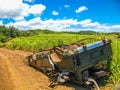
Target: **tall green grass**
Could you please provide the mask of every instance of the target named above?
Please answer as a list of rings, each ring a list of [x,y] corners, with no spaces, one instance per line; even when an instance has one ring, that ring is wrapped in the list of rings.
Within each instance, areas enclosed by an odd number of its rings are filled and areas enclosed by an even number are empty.
[[[118,39],[113,39],[112,42],[112,50],[113,54],[112,59],[110,66],[111,74],[110,79],[114,86],[117,85],[119,85],[120,83],[120,40]]]
[[[40,49],[53,48],[55,46],[57,46],[63,44],[69,44],[84,38],[93,37],[92,35],[90,36],[86,35],[82,35],[81,37],[81,35],[71,34],[43,34],[41,35],[29,37],[22,37],[16,38],[8,42],[7,42],[5,47],[8,48],[13,49],[17,49],[29,51],[36,51]],[[89,41],[84,42],[86,43]]]

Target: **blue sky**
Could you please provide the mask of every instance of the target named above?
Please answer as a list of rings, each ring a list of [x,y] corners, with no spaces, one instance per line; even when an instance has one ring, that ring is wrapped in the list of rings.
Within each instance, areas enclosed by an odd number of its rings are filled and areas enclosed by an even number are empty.
[[[35,29],[48,29],[56,31],[84,31],[89,30],[103,32],[120,32],[120,0],[0,0],[0,25],[11,26],[13,26],[20,29],[20,30]]]

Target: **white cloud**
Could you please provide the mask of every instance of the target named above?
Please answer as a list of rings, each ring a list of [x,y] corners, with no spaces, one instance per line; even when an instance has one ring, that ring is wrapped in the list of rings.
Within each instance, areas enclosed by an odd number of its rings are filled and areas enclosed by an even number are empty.
[[[24,29],[22,30],[27,29],[32,29],[31,25],[33,25],[37,23],[37,25],[41,24],[37,22],[40,22],[40,18],[34,18],[34,19],[27,21],[26,20],[20,21],[14,23],[10,23],[6,25],[9,26],[14,26],[20,29]]]
[[[59,12],[58,12],[54,10],[53,12],[52,10],[52,14],[55,15],[59,15]]]
[[[3,25],[3,23],[0,19],[0,25]]]
[[[77,23],[77,20],[70,19],[62,20],[55,20],[51,19],[43,21],[44,20],[42,20],[38,17],[33,19],[32,19],[28,21],[24,20],[19,22],[14,23],[10,23],[6,25],[8,26],[12,26],[11,25],[16,27],[20,29],[39,29],[37,28],[42,29],[47,29],[59,31],[63,31],[70,27],[72,26],[70,25],[77,25],[78,21]]]
[[[20,17],[22,16],[25,17],[23,16],[28,16],[29,14],[30,5],[29,5],[25,3],[22,5],[22,12],[20,13]]]
[[[34,0],[24,0],[22,1],[29,2],[30,3],[36,1]]]
[[[18,22],[19,21],[23,21],[24,19],[24,17],[22,16],[18,16],[20,17],[14,17],[14,20]]]
[[[64,5],[65,8],[69,8],[71,6],[69,5]]]
[[[97,22],[91,22],[93,21],[89,19],[85,19],[87,20],[80,22],[80,24],[84,27],[93,27],[101,25]]]
[[[101,24],[98,22],[92,22],[92,20],[88,19],[85,20],[80,22],[79,22],[82,27],[83,28],[94,31],[101,32],[120,32],[120,25],[109,25]]]
[[[33,19],[32,19],[28,21],[24,20],[13,23],[6,24],[8,25],[6,26],[11,26],[11,25],[20,29],[20,30],[35,29],[47,29],[57,31],[82,31],[80,30],[88,31],[88,30],[100,32],[120,32],[120,25],[109,25],[101,24],[98,22],[94,22],[90,19],[86,19],[81,21],[79,21],[75,19],[71,19],[55,20],[51,19],[45,20],[44,21],[40,18],[38,17]]]
[[[82,12],[89,9],[85,6],[82,6],[75,10],[76,13],[78,13]]]
[[[19,16],[22,11],[21,7],[23,3],[22,4],[22,0],[10,0],[12,1],[6,0],[0,0],[0,17],[4,18],[5,17],[14,17]],[[8,2],[9,2],[9,3],[8,4]]]
[[[120,25],[114,25],[110,27],[110,28],[112,32],[117,32],[115,31],[120,32]]]
[[[44,20],[43,25],[45,25],[44,29],[46,27],[48,29],[59,31],[66,31],[67,29],[68,28],[72,26],[70,25],[77,25],[77,20],[70,19],[62,20],[56,20],[50,19],[45,21]]]
[[[80,25],[85,25],[91,23],[91,19],[88,19],[84,20],[78,23],[82,24]]]
[[[41,4],[38,4],[30,5],[26,3],[22,3],[24,2],[21,0],[0,0],[0,17],[3,18],[14,18],[12,19],[19,20],[24,18],[24,17],[29,15],[30,14],[37,15],[41,15],[42,13],[46,8],[46,6]]]
[[[29,13],[37,15],[38,14],[42,14],[42,13],[46,8],[47,7],[41,4],[37,4],[32,6],[29,8]]]
[[[113,26],[112,27],[112,28],[116,28],[117,29],[118,28],[119,30],[120,26],[120,25],[115,25]]]

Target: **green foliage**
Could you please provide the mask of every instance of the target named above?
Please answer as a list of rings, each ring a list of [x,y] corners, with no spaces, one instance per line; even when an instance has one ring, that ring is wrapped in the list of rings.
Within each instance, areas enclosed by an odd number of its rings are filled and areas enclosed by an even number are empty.
[[[57,43],[58,45],[62,45],[63,44],[63,40],[59,39],[58,39]]]
[[[31,36],[38,35],[41,33],[41,34],[45,33],[43,34],[51,34],[56,33],[54,31],[46,30],[47,29],[43,30],[42,29],[30,30],[23,30],[21,31],[16,28],[12,26],[7,27],[3,26],[0,26],[0,34],[3,35],[8,38],[12,38],[24,36],[25,37]]]
[[[20,36],[19,35],[20,31],[12,26],[8,27],[2,26],[0,26],[0,33],[8,38],[12,38]]]
[[[5,44],[0,42],[0,47],[4,47],[5,45]]]
[[[119,35],[118,33],[117,38],[120,38],[120,34]]]
[[[53,48],[55,46],[57,46],[63,44],[69,44],[84,38],[88,38],[90,36],[86,35],[82,35],[82,38],[81,35],[71,34],[40,34],[40,35],[29,37],[21,37],[13,39],[12,40],[11,42],[6,43],[6,46],[7,48],[16,49],[31,51],[36,50],[36,51],[40,49]],[[92,34],[90,37],[94,37]],[[92,40],[89,40],[89,42],[92,42]],[[87,41],[84,42],[87,43]]]
[[[6,42],[7,40],[7,38],[3,35],[0,34],[0,42]]]
[[[56,33],[56,32],[49,30],[44,29],[46,30],[41,30],[42,33],[47,34],[52,34]]]
[[[116,85],[120,84],[120,40],[115,39],[111,40],[113,41],[112,45],[112,49],[113,53],[112,60],[110,64],[111,76],[110,75],[111,83],[112,81],[114,85]]]

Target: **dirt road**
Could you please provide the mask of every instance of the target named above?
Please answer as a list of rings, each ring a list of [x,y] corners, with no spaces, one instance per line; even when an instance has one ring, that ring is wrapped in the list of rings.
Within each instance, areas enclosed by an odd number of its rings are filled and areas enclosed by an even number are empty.
[[[0,48],[0,90],[88,90],[86,89],[81,87],[81,88],[75,85],[63,85],[65,86],[60,85],[54,88],[50,88],[48,87],[50,83],[48,77],[43,74],[40,72],[31,67],[29,67],[26,63],[26,56],[31,54],[29,53],[31,52],[27,52],[16,50],[10,50],[2,48]],[[72,87],[74,88],[71,88]]]

